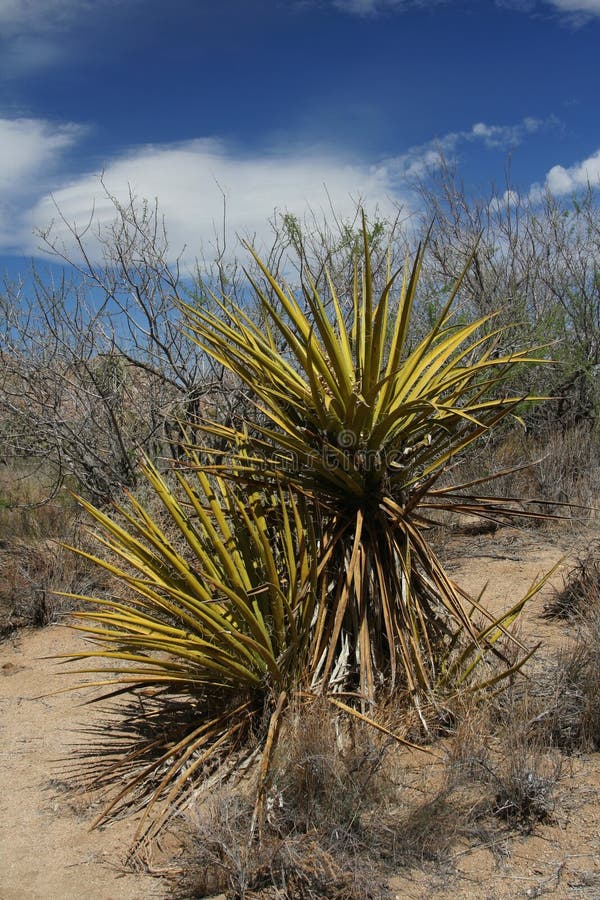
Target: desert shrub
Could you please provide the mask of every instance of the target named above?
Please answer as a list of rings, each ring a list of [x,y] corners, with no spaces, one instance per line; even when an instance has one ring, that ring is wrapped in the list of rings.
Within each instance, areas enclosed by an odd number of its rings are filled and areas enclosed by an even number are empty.
[[[198,802],[185,812],[185,875],[178,880],[177,894],[198,898],[225,889],[238,898],[269,897],[293,900],[373,900],[391,895],[384,884],[392,860],[399,858],[393,853],[394,833],[390,817],[382,814],[380,805],[384,783],[381,770],[386,744],[376,740],[369,729],[349,720],[341,721],[327,704],[318,702],[297,706],[288,711],[269,776],[264,818],[259,838],[253,829],[253,793],[240,787],[233,791],[224,784],[209,794],[201,793]]]
[[[528,524],[547,525],[555,521],[547,515],[579,519],[596,517],[600,494],[600,437],[596,429],[586,425],[543,431],[527,430],[515,423],[498,430],[499,434],[491,435],[469,454],[459,459],[446,476],[449,485],[477,478],[483,473],[497,472],[501,476],[489,482],[488,490],[491,495],[506,499],[515,498],[524,515],[523,521]],[[534,513],[541,513],[541,518],[534,518]]]
[[[530,454],[540,460],[540,464],[535,466],[529,471],[534,480],[533,492],[535,496],[552,503],[560,503],[567,512],[576,517],[595,516],[600,496],[600,436],[597,429],[584,424],[563,430],[557,429],[548,432],[544,440],[530,441]]]
[[[59,539],[71,533],[73,517],[76,511],[76,504],[66,491],[55,492],[55,478],[51,468],[37,462],[23,459],[12,459],[0,466],[0,532],[3,542],[14,540],[30,540]]]
[[[56,620],[68,606],[52,592],[60,590],[74,592],[88,588],[97,582],[97,574],[88,563],[69,552],[60,545],[60,541],[68,538],[71,542],[78,540],[77,507],[73,499],[63,490],[52,497],[53,478],[51,469],[29,461],[12,460],[0,468],[0,563],[0,631],[7,633],[18,627],[28,625],[43,626]]]
[[[561,755],[551,754],[542,746],[534,744],[527,735],[513,729],[506,736],[501,746],[502,754],[493,765],[484,765],[481,775],[493,795],[492,814],[505,820],[513,827],[526,832],[531,831],[535,824],[551,821],[553,817],[556,787],[561,777]]]
[[[600,610],[596,608],[593,615],[583,627],[574,652],[566,667],[566,678],[567,684],[578,699],[580,712],[579,725],[575,732],[580,747],[586,751],[600,751],[600,697],[598,691],[600,680]]]
[[[549,716],[547,726],[551,739],[556,745],[568,750],[596,751],[600,749],[600,699],[598,695],[598,685],[600,681],[600,652],[598,642],[600,638],[600,619],[596,613],[595,620],[584,625],[574,646],[559,656],[556,664],[559,675],[558,681],[560,690],[556,698],[556,705]]]
[[[258,409],[255,419],[206,422],[205,432],[220,441],[218,453],[212,445],[197,444],[197,431],[168,474],[147,461],[136,480],[145,481],[163,511],[157,515],[146,502],[131,493],[108,513],[83,500],[80,502],[96,523],[96,552],[77,551],[116,579],[122,588],[108,596],[71,596],[85,605],[75,614],[95,645],[70,660],[86,660],[95,683],[110,685],[111,690],[153,691],[156,704],[177,700],[196,711],[177,741],[161,739],[153,746],[160,749],[144,775],[152,787],[148,811],[162,809],[150,831],[154,835],[169,815],[176,814],[194,784],[223,768],[232,775],[240,765],[261,758],[254,819],[259,824],[265,816],[269,776],[287,711],[297,702],[322,701],[389,736],[391,729],[374,718],[380,699],[400,694],[407,698],[426,732],[428,717],[443,713],[445,697],[463,690],[480,691],[514,674],[528,654],[514,661],[501,648],[503,642],[515,644],[509,628],[544,578],[499,616],[488,611],[483,600],[470,598],[448,577],[427,537],[430,516],[449,509],[486,518],[511,518],[517,513],[512,503],[504,504],[480,489],[486,478],[441,487],[438,480],[455,458],[512,415],[522,400],[503,386],[511,372],[539,361],[527,350],[502,352],[503,329],[489,331],[489,315],[469,324],[452,312],[460,279],[430,330],[414,345],[409,330],[424,256],[420,247],[396,288],[394,274],[376,297],[366,221],[354,267],[353,309],[344,313],[331,279],[322,296],[309,276],[300,298],[253,256],[268,291],[252,281],[260,314],[256,321],[231,297],[213,297],[212,306],[180,304],[187,328],[202,351],[246,385]],[[128,755],[110,769],[115,778],[125,777],[116,805],[141,784],[137,774],[127,779]],[[318,792],[326,789],[314,771],[312,802],[330,809],[334,799]],[[329,771],[329,778],[348,778],[348,772]],[[99,683],[97,673],[100,660],[106,665]]]
[[[267,835],[261,844],[248,847],[248,831],[252,814],[252,804],[219,790],[217,799],[196,816],[193,825],[189,825],[186,843],[186,873],[176,881],[175,896],[184,899],[208,897],[219,891],[227,891],[229,896],[243,900],[276,898],[280,900],[383,900],[394,895],[387,888],[384,877],[374,869],[374,861],[367,856],[353,857],[335,844],[325,845],[316,832],[301,833],[294,835]]]
[[[30,625],[40,627],[56,622],[75,606],[60,598],[56,592],[79,593],[100,588],[98,571],[82,558],[77,558],[57,541],[49,540],[20,540],[8,541],[0,551],[0,631],[8,633],[16,628]]]
[[[538,714],[533,718],[532,729],[547,745],[557,747],[569,753],[595,751],[600,749],[600,698],[597,690],[600,679],[600,617],[597,606],[578,625],[573,639],[552,658],[536,684]]]
[[[557,788],[562,775],[562,758],[555,746],[535,727],[539,720],[539,697],[531,693],[525,679],[508,688],[502,694],[488,697],[484,703],[463,703],[449,747],[447,762],[446,790],[452,794],[455,804],[468,800],[468,813],[463,820],[463,834],[468,834],[469,823],[472,838],[476,825],[484,833],[494,833],[494,821],[501,822],[510,829],[528,833],[539,823],[552,821],[557,800]]]
[[[334,716],[329,705],[321,701],[316,701],[308,707],[294,710],[281,736],[273,762],[267,795],[267,823],[276,830],[291,833],[308,833],[315,828],[329,840],[350,846],[360,830],[362,813],[378,801],[380,785],[377,778],[389,741],[385,743],[364,724]]]
[[[547,740],[568,751],[580,750],[587,751],[600,749],[600,696],[597,689],[600,679],[600,564],[599,560],[600,544],[595,540],[580,557],[564,581],[561,589],[557,590],[546,605],[544,613],[548,618],[566,619],[571,624],[571,633],[567,642],[554,656],[537,682],[541,709],[538,726],[545,734]]]
[[[234,788],[221,784],[197,795],[198,799],[183,813],[184,865],[176,880],[176,897],[202,897],[226,890],[231,897],[282,898],[382,898],[388,896],[388,878],[405,868],[440,866],[450,872],[457,847],[497,846],[513,833],[525,834],[554,819],[562,770],[561,754],[547,745],[532,723],[538,708],[526,690],[507,690],[502,699],[489,695],[486,699],[462,696],[454,707],[451,733],[435,747],[440,755],[421,766],[394,746],[376,741],[366,728],[344,727],[323,703],[288,711],[269,778],[265,818],[259,840],[253,828],[254,795],[250,783]]]
[[[600,608],[600,541],[593,541],[589,548],[579,558],[567,578],[563,580],[563,586],[547,603],[543,613],[549,618],[560,618],[581,620],[585,621],[591,613],[592,619]]]

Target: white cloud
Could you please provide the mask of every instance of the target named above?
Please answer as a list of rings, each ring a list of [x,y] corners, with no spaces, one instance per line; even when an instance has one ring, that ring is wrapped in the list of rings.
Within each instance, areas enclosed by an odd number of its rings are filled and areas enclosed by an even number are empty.
[[[523,203],[523,198],[519,192],[512,189],[507,189],[502,195],[493,197],[490,199],[489,207],[492,212],[500,211],[505,212],[511,209],[519,209]]]
[[[70,25],[75,21],[87,16],[99,7],[116,6],[117,0],[0,0],[0,26],[3,36],[34,32],[38,33],[59,30]]]
[[[344,12],[360,15],[369,15],[377,12],[382,5],[381,0],[334,0],[334,7]]]
[[[12,78],[51,66],[60,61],[64,58],[64,49],[59,42],[34,34],[16,35],[9,40],[0,40],[0,77],[7,77]]]
[[[555,118],[543,120],[531,117],[527,117],[515,125],[491,125],[481,122],[475,123],[471,129],[448,133],[439,138],[409,149],[406,153],[385,161],[382,165],[390,175],[394,175],[396,179],[419,179],[424,177],[430,172],[440,167],[444,158],[451,156],[461,144],[481,143],[488,149],[508,150],[517,146],[528,136],[555,124]]]
[[[127,202],[130,190],[138,200],[158,198],[160,211],[165,219],[170,245],[170,255],[173,260],[187,244],[184,260],[189,263],[204,251],[210,257],[215,239],[215,230],[222,226],[223,196],[226,200],[229,247],[235,245],[235,235],[268,238],[268,221],[278,209],[302,216],[310,209],[328,209],[329,197],[339,215],[351,214],[359,197],[371,208],[376,205],[390,213],[400,194],[382,169],[321,153],[301,152],[277,156],[247,157],[233,154],[217,140],[203,139],[172,146],[146,146],[107,164],[102,179],[107,190],[121,202]],[[80,229],[87,224],[93,209],[95,227],[108,227],[114,219],[114,207],[102,188],[98,174],[86,174],[53,192],[44,194],[23,216],[23,234],[34,227],[45,228],[53,219],[55,237],[70,242],[67,224]],[[24,249],[33,253],[39,241],[29,238]]]
[[[19,246],[24,239],[21,229],[23,209],[30,203],[35,201],[41,192],[48,189],[66,151],[82,137],[87,129],[75,124],[54,124],[44,120],[28,118],[10,119],[0,118],[0,247],[11,250]]]
[[[142,0],[0,0],[0,76],[11,78],[58,63],[67,56],[81,52],[81,43],[71,40],[73,29],[79,26],[89,28],[104,14],[111,9],[119,10],[119,5],[131,5]]]
[[[37,30],[56,20],[57,15],[60,17],[60,7],[70,7],[74,5],[66,0],[51,0],[47,4],[40,0],[31,0],[31,2],[23,2],[23,0],[0,0],[0,27],[4,35],[21,32],[26,29],[33,28]]]
[[[600,0],[495,0],[496,5],[528,13],[532,12],[539,6],[550,6],[567,15],[576,25],[588,20],[592,16],[600,16]],[[449,0],[329,0],[335,8],[345,13],[363,16],[369,16],[390,11],[402,12],[410,9],[431,7],[449,2]]]
[[[38,179],[42,170],[46,171],[59,160],[64,151],[77,142],[86,130],[80,126],[72,124],[54,125],[48,121],[30,118],[8,119],[0,119],[0,195],[15,194],[23,192],[33,180]]]
[[[505,126],[500,125],[488,125],[482,122],[476,123],[468,133],[463,133],[465,140],[482,140],[490,148],[507,148],[517,146],[528,135],[536,132],[546,125],[551,124],[550,120],[542,120],[531,117],[527,117],[517,124]]]
[[[600,15],[600,0],[549,0],[554,7],[563,12],[574,14],[581,13],[591,15]]]
[[[235,247],[235,234],[268,239],[268,222],[276,210],[303,216],[308,209],[328,211],[330,200],[338,215],[351,215],[359,198],[371,209],[376,205],[384,214],[400,203],[410,207],[409,180],[425,176],[462,144],[478,143],[490,148],[510,146],[544,126],[543,121],[531,118],[515,125],[502,126],[479,123],[372,165],[343,157],[339,152],[320,148],[250,155],[239,153],[216,139],[200,139],[178,144],[142,146],[106,162],[103,177],[104,186],[121,202],[127,202],[130,190],[139,201],[157,199],[166,223],[173,260],[186,245],[186,263],[205,252],[209,258],[214,251],[215,230],[221,228],[225,196],[229,247]],[[66,166],[65,155],[85,132],[77,125],[54,126],[44,121],[29,119],[0,121],[0,220],[11,221],[10,230],[0,228],[0,250],[36,254],[40,241],[32,235],[34,229],[45,229],[53,221],[55,237],[69,242],[69,224],[80,230],[87,225],[93,210],[95,227],[107,227],[113,222],[115,211],[102,186],[99,173],[89,171],[66,180],[60,173]]]
[[[530,190],[530,196],[534,201],[539,200],[546,189],[555,196],[563,196],[588,187],[600,188],[600,148],[588,158],[567,168],[560,165],[555,165],[547,172],[543,187],[535,183]]]
[[[401,12],[410,9],[435,6],[449,1],[447,0],[332,0],[332,3],[335,8],[345,13],[363,16],[368,16],[390,11],[396,11]]]
[[[563,15],[565,20],[576,27],[590,21],[592,17],[600,15],[600,0],[494,0],[497,6],[504,7],[527,13],[535,13],[550,8]]]

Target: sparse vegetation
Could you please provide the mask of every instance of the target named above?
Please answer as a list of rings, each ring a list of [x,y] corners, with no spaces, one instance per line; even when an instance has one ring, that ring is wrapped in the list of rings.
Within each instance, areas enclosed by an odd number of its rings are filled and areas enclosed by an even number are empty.
[[[189,898],[228,890],[230,898],[384,899],[392,872],[426,861],[449,866],[456,847],[498,842],[508,833],[528,834],[558,814],[563,755],[600,749],[600,574],[596,544],[582,557],[546,611],[567,621],[569,641],[559,654],[535,660],[512,626],[544,578],[499,611],[489,612],[484,595],[473,599],[449,578],[430,540],[430,527],[451,517],[491,537],[506,522],[589,515],[599,496],[597,273],[588,269],[578,240],[596,241],[597,212],[590,198],[564,215],[549,199],[540,221],[527,219],[528,237],[539,247],[558,241],[553,259],[527,255],[516,239],[494,245],[493,233],[508,236],[499,210],[475,241],[483,210],[449,207],[434,223],[427,247],[409,261],[400,221],[393,222],[387,262],[384,222],[344,224],[339,240],[327,230],[313,236],[293,217],[284,220],[268,264],[250,250],[252,297],[239,269],[220,259],[210,277],[189,286],[165,265],[160,244],[145,243],[138,257],[127,225],[141,238],[154,214],[123,206],[106,252],[126,251],[121,265],[79,271],[118,304],[115,316],[106,305],[99,317],[73,284],[59,297],[39,283],[20,320],[11,294],[4,298],[0,411],[4,459],[0,473],[0,628],[48,624],[69,608],[90,643],[69,661],[116,699],[82,759],[84,783],[113,793],[101,817],[145,810],[137,839],[150,841],[168,825],[185,838],[185,875],[176,890]],[[491,313],[505,289],[517,300],[523,319],[515,329]],[[435,753],[413,783],[401,748]],[[74,487],[97,530],[84,535],[65,485]],[[283,248],[296,254],[298,284],[283,283]],[[560,390],[548,417],[538,412],[532,395]],[[572,251],[574,286],[555,267]],[[91,321],[102,324],[94,346],[79,341]],[[51,329],[51,356],[38,353],[43,327]],[[69,323],[68,296],[80,311]],[[132,337],[118,344],[124,322]],[[562,366],[544,365],[553,354]]]
[[[0,607],[0,635],[4,636],[23,626],[43,626],[55,621],[68,610],[68,605],[59,600],[55,592],[58,588],[68,591],[76,592],[96,587],[98,573],[87,563],[66,550],[60,543],[65,540],[78,540],[77,505],[64,489],[52,496],[52,473],[38,463],[13,460],[0,469]]]
[[[312,900],[318,898],[345,898],[349,900],[367,900],[389,896],[384,881],[394,858],[394,839],[390,816],[378,822],[384,790],[390,799],[382,771],[386,742],[376,740],[371,730],[355,722],[347,722],[347,733],[340,735],[338,719],[327,704],[317,703],[289,710],[271,769],[260,843],[253,839],[253,801],[251,793],[222,787],[213,798],[205,797],[186,812],[186,874],[181,886],[187,897],[204,897],[212,891],[228,889],[237,897],[270,896]]]
[[[570,753],[597,751],[600,747],[600,699],[598,695],[598,680],[600,676],[600,619],[597,606],[586,613],[579,622],[569,643],[557,653],[545,670],[538,689],[540,695],[536,729],[546,742]]]
[[[595,541],[578,560],[566,579],[561,590],[556,592],[545,607],[545,615],[549,618],[562,618],[588,624],[596,617],[600,608],[600,541]]]

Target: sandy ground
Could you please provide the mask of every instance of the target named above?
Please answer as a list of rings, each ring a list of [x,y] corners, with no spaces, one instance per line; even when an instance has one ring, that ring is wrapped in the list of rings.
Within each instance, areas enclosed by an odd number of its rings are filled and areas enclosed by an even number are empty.
[[[63,779],[61,759],[69,756],[70,748],[77,740],[76,728],[98,713],[80,703],[90,695],[79,693],[50,694],[64,687],[67,682],[59,673],[56,661],[45,659],[48,655],[71,652],[81,644],[81,636],[63,627],[52,626],[42,630],[23,633],[15,640],[1,644],[0,683],[0,900],[73,900],[84,897],[88,900],[136,900],[165,897],[164,886],[158,878],[125,872],[121,864],[132,833],[131,822],[116,822],[101,830],[89,831],[89,822],[98,811],[94,798],[71,794]]]
[[[56,662],[46,658],[57,653],[68,653],[81,645],[81,636],[60,626],[23,632],[0,647],[0,900],[76,900],[142,900],[169,896],[166,880],[124,870],[123,861],[133,830],[131,821],[117,821],[100,830],[90,831],[88,827],[99,806],[96,797],[71,794],[61,763],[78,739],[77,728],[99,714],[94,707],[81,705],[90,694],[54,693],[67,683]],[[501,847],[457,848],[448,871],[423,866],[400,873],[392,882],[398,897],[481,898],[546,896],[600,898],[600,759],[597,754],[569,761],[560,787],[564,798],[555,822],[538,828],[532,836],[516,836]],[[452,536],[442,552],[452,575],[475,594],[487,583],[486,597],[490,606],[509,605],[525,591],[534,578],[564,559],[552,581],[558,585],[577,552],[584,550],[599,530],[519,531],[506,528],[492,535]],[[523,619],[522,633],[528,642],[542,641],[543,649],[557,646],[564,639],[564,628],[539,617],[548,588],[532,602]]]
[[[561,780],[557,786],[555,809],[551,823],[536,826],[532,834],[523,835],[516,832],[478,847],[456,845],[444,865],[424,863],[397,875],[391,883],[399,900],[434,898],[438,900],[487,900],[539,897],[600,899],[600,753],[564,758]],[[549,531],[505,528],[491,534],[452,537],[442,553],[447,567],[458,582],[476,596],[485,584],[488,608],[498,611],[507,607],[525,593],[533,581],[556,566],[556,570],[549,582],[527,605],[521,617],[520,636],[529,645],[541,643],[536,655],[544,656],[565,645],[569,635],[565,623],[548,620],[541,615],[546,601],[562,583],[578,556],[585,555],[592,541],[600,536],[600,526],[589,528],[554,528]]]

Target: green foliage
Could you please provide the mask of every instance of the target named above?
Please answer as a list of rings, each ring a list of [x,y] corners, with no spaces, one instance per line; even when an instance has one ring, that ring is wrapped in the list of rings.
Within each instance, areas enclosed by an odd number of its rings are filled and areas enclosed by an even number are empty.
[[[222,480],[212,483],[199,466],[187,477],[180,470],[175,473],[179,489],[177,493],[154,466],[147,462],[142,472],[163,505],[169,525],[156,522],[132,495],[127,507],[116,507],[121,523],[81,499],[81,503],[100,526],[105,536],[97,539],[112,560],[76,549],[115,576],[132,593],[126,602],[79,597],[99,606],[95,611],[76,614],[86,623],[84,629],[102,643],[115,647],[110,657],[135,663],[133,683],[142,679],[153,684],[184,683],[192,689],[220,688],[235,693],[269,683],[275,689],[284,690],[293,685],[302,666],[314,606],[317,575],[317,553],[314,534],[304,522],[302,501],[289,494],[243,496]],[[117,665],[113,673],[128,684],[132,672]],[[103,650],[85,656],[106,656]],[[99,624],[97,630],[87,624],[91,620]],[[195,468],[198,462],[192,456],[188,461]]]

